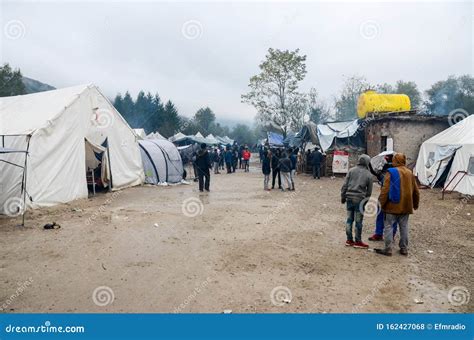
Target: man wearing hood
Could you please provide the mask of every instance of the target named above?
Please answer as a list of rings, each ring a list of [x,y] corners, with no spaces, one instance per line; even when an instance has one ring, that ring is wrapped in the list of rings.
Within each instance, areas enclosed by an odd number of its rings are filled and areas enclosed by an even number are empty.
[[[199,186],[199,191],[203,193],[203,189],[210,192],[210,169],[212,166],[210,156],[207,150],[207,145],[204,143],[201,144],[201,149],[198,151],[196,159],[196,167],[198,172]]]
[[[380,193],[379,200],[382,210],[385,214],[384,225],[384,233],[385,249],[375,249],[376,253],[388,256],[392,256],[393,234],[393,227],[394,223],[398,223],[400,232],[400,237],[399,246],[401,255],[408,255],[408,216],[418,209],[419,203],[419,191],[417,186],[415,177],[410,169],[406,168],[406,156],[401,153],[396,153],[393,157],[392,162],[392,166],[385,175],[384,179],[384,183]]]
[[[367,249],[368,245],[362,242],[361,233],[362,235],[362,228],[363,214],[365,205],[372,193],[373,179],[368,167],[370,160],[370,156],[364,154],[359,157],[357,166],[350,169],[346,176],[344,183],[341,189],[341,202],[346,204],[347,211],[346,232],[347,239],[346,246],[352,246],[356,248],[363,248]],[[352,227],[355,220],[355,241],[354,243]]]

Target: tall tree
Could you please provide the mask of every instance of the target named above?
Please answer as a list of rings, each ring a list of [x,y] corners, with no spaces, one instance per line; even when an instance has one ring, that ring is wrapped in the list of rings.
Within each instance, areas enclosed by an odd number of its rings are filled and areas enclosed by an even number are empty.
[[[177,109],[173,103],[169,99],[164,108],[163,117],[163,121],[159,129],[160,134],[167,138],[168,138],[175,134],[179,130],[180,124],[180,120]]]
[[[465,110],[470,114],[474,114],[474,78],[470,75],[465,75],[459,77],[449,76],[447,80],[439,81],[432,85],[432,87],[426,91],[427,97],[426,106],[431,113],[437,115],[448,115],[452,110],[461,109]]]
[[[336,120],[342,121],[347,120],[352,120],[357,118],[356,107],[358,98],[363,91],[369,90],[370,86],[365,77],[355,75],[345,79],[343,87],[339,95],[335,100]]]
[[[406,94],[410,99],[412,109],[413,108],[420,108],[421,102],[421,95],[420,91],[419,91],[416,83],[412,81],[406,81],[400,80],[396,82],[395,93],[404,94]]]
[[[123,112],[121,112],[123,116],[131,126],[132,123],[134,107],[134,103],[133,99],[128,91],[127,91],[124,96],[122,102],[122,108]]]
[[[292,120],[292,116],[299,113],[302,95],[298,90],[298,85],[304,78],[307,72],[305,63],[306,59],[306,55],[299,55],[299,48],[294,51],[274,49],[270,48],[263,62],[259,65],[260,73],[250,78],[249,88],[249,92],[241,96],[243,102],[251,104],[257,109],[259,122],[265,123],[269,121],[280,126],[283,131],[285,136],[291,126]]]
[[[330,120],[331,116],[330,111],[326,103],[321,99],[320,99],[316,89],[312,88],[309,93],[309,100],[308,98],[309,104],[309,120],[317,124],[325,123],[325,122]]]
[[[200,108],[196,113],[194,117],[194,120],[198,128],[202,134],[206,135],[210,133],[211,133],[211,129],[214,123],[215,123],[216,117],[213,111],[208,107],[204,108]]]
[[[13,70],[7,62],[0,68],[0,97],[13,96],[24,94],[26,93],[25,85],[22,80],[22,75],[20,69]]]

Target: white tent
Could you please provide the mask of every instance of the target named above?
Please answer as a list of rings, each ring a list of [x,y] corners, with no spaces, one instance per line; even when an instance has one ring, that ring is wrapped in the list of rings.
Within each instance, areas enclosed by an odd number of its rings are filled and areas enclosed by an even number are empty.
[[[187,136],[180,132],[177,133],[169,138],[168,140],[172,142],[173,142],[179,139],[186,137]]]
[[[182,181],[183,170],[183,166],[180,154],[175,145],[167,140],[161,139],[148,140],[140,140],[139,142],[143,165],[145,172],[145,183],[151,184],[168,183],[178,183]]]
[[[421,184],[432,186],[443,184],[439,182],[444,180],[444,188],[449,191],[453,190],[465,194],[474,195],[474,115],[471,115],[456,124],[434,136],[424,142],[420,149],[414,172]]]
[[[147,135],[144,139],[159,139],[166,140],[166,138],[162,136],[159,132],[156,131],[156,132],[151,133]]]
[[[138,129],[133,129],[134,133],[140,138],[138,139],[145,139],[147,136],[145,130],[142,128],[136,128]]]
[[[27,207],[50,206],[71,201],[75,199],[88,197],[87,172],[101,164],[99,173],[103,183],[113,190],[141,184],[145,179],[136,135],[123,118],[95,85],[83,85],[75,87],[19,96],[0,98],[0,147],[28,150],[26,179]],[[22,181],[24,173],[8,163],[21,163],[25,159],[15,154],[1,154],[0,159],[0,181],[3,189],[0,193],[0,213],[9,213],[5,209],[7,203],[23,194]]]
[[[204,138],[204,136],[199,132],[198,131],[195,135],[195,137],[202,138]]]

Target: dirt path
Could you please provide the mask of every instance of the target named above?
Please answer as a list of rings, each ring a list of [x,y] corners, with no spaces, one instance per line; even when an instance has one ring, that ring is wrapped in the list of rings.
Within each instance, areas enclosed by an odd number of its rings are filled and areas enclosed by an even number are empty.
[[[319,181],[302,174],[297,177],[296,192],[264,192],[260,171],[254,164],[250,173],[222,174],[212,177],[211,193],[198,193],[196,184],[167,187],[137,187],[48,209],[37,210],[28,215],[27,228],[21,229],[14,226],[18,220],[0,218],[0,308],[7,312],[218,312],[229,309],[235,312],[474,312],[473,301],[457,306],[448,301],[448,291],[454,287],[464,287],[473,293],[474,271],[473,222],[474,206],[459,200],[457,193],[442,202],[438,191],[423,190],[421,208],[411,219],[410,257],[406,258],[396,254],[391,258],[381,257],[369,251],[344,247],[345,210],[339,199],[339,190],[343,180],[325,178]],[[365,219],[364,240],[373,232],[374,216]],[[58,231],[42,230],[41,226],[53,220],[63,226]],[[467,297],[462,289],[455,292],[455,303]],[[291,291],[291,302],[279,305],[283,298],[288,298]],[[278,302],[272,303],[271,292]]]

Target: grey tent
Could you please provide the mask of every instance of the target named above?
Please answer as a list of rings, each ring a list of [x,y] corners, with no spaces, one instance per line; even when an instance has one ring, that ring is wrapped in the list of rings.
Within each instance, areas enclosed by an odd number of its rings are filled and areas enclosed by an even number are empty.
[[[180,153],[174,144],[166,140],[158,139],[151,140],[138,140],[142,158],[143,166],[145,173],[145,183],[149,184],[170,183],[178,183],[182,181],[183,167]]]

